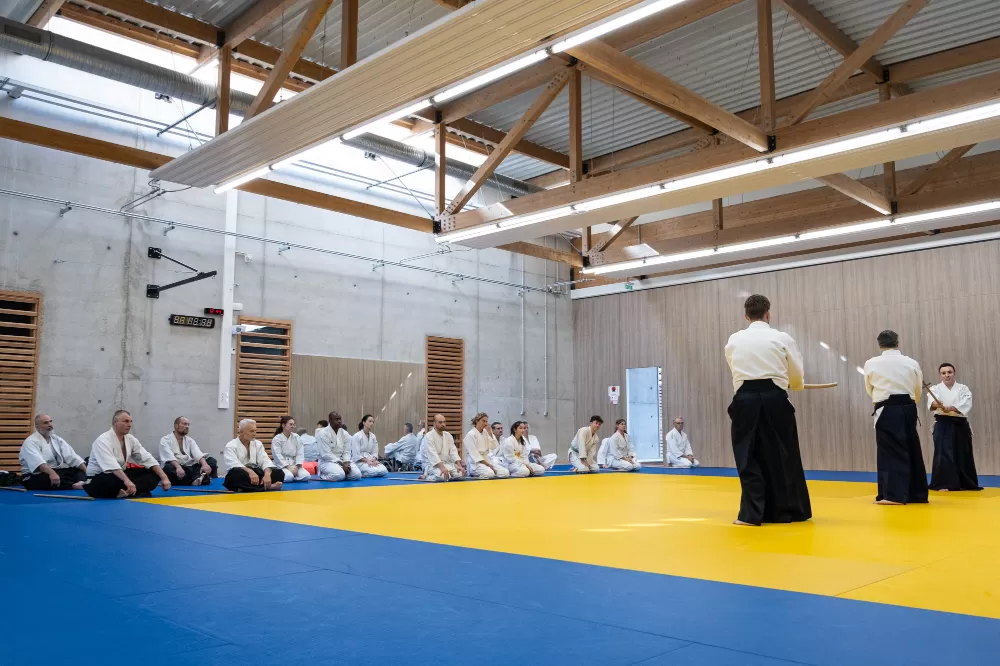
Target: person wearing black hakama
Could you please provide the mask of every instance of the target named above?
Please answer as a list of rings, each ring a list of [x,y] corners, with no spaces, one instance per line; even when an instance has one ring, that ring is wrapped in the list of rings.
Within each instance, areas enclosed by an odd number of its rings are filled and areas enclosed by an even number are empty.
[[[745,317],[750,323],[747,328],[731,335],[725,349],[726,357],[733,376],[735,394],[729,409],[733,450],[742,490],[740,510],[736,524],[751,525],[805,521],[812,517],[811,505],[800,453],[794,409],[787,397],[787,390],[801,390],[803,386],[803,365],[801,353],[792,337],[769,326],[769,300],[761,295],[752,295],[744,302]]]
[[[916,401],[920,398],[922,386],[922,373],[918,362],[898,351],[898,335],[889,329],[879,334],[878,339],[881,355],[868,360],[864,367],[866,389],[874,404],[875,430],[877,450],[878,492],[875,503],[895,505],[913,503],[926,503],[928,499],[927,478],[917,428],[917,412]]]
[[[967,418],[972,407],[972,394],[968,386],[955,382],[955,367],[950,363],[942,363],[939,367],[940,383],[928,390],[928,407],[933,411],[935,422],[933,429],[934,451],[930,489],[940,491],[980,490],[973,452],[971,427]]]

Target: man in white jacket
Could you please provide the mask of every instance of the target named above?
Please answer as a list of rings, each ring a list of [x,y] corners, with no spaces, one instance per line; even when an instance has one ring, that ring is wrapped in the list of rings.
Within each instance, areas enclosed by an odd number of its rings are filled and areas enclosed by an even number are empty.
[[[674,419],[674,427],[666,436],[667,453],[668,465],[676,467],[682,467],[686,468],[699,467],[700,463],[695,459],[687,433],[683,432],[684,422],[683,418],[679,416]]]
[[[185,416],[175,418],[172,432],[161,438],[159,445],[159,459],[164,470],[173,485],[186,486],[208,485],[213,477],[217,475],[217,463],[215,459],[204,455],[193,438],[189,436],[190,422]]]
[[[547,470],[552,468],[557,458],[557,454],[553,453],[543,455],[539,441],[535,436],[530,434],[530,425],[526,422],[525,424],[526,432],[525,436],[528,442],[529,454],[529,461],[540,465]]]
[[[154,457],[145,450],[137,438],[131,435],[132,417],[126,410],[117,410],[113,417],[112,428],[94,441],[87,467],[88,481],[84,488],[89,496],[96,498],[148,497],[159,482],[164,491],[171,489],[171,483]],[[128,462],[142,466],[138,468],[127,468]]]
[[[20,451],[20,461],[22,469],[22,483],[27,490],[66,490],[83,488],[87,478],[85,462],[66,441],[54,433],[53,419],[48,414],[39,414],[34,418],[35,432],[23,441]]]
[[[465,467],[459,455],[451,434],[445,431],[446,420],[443,415],[439,414],[434,417],[434,427],[424,436],[421,448],[421,457],[423,462],[424,478],[428,481],[437,482],[441,481],[460,480],[466,475]]]
[[[224,446],[224,457],[227,473],[223,483],[226,488],[234,492],[252,492],[281,490],[285,472],[277,468],[268,455],[262,443],[256,439],[256,422],[251,419],[243,419],[238,425],[238,436]]]
[[[575,473],[590,473],[599,471],[597,459],[600,443],[597,433],[603,423],[603,419],[597,415],[593,415],[590,420],[590,424],[579,429],[570,445],[569,460]]]
[[[361,478],[361,472],[358,466],[351,462],[351,437],[344,427],[341,415],[332,411],[329,415],[329,424],[324,428],[318,430],[316,435],[319,454],[318,474],[321,480],[335,482],[347,480],[355,481]]]

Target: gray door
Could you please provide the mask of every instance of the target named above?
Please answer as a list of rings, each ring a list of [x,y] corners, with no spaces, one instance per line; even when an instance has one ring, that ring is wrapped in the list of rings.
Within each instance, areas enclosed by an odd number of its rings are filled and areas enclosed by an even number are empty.
[[[663,461],[661,405],[661,370],[658,366],[645,368],[630,368],[626,370],[626,383],[625,388],[627,429],[640,462]]]

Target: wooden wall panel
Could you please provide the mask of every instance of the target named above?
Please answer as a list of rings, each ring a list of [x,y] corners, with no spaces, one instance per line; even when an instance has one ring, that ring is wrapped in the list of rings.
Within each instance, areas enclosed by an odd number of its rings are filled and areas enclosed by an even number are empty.
[[[920,361],[927,380],[937,383],[937,365],[946,360],[958,367],[958,381],[970,385],[975,399],[971,420],[975,433],[975,452],[979,473],[1000,475],[1000,449],[990,444],[1000,437],[1000,375],[996,349],[1000,348],[1000,241],[979,243],[655,289],[574,301],[575,350],[577,373],[576,420],[596,412],[606,416],[624,414],[625,394],[619,407],[612,411],[605,396],[608,384],[624,384],[626,368],[660,365],[663,369],[664,425],[668,429],[674,416],[683,415],[697,456],[705,465],[733,467],[727,408],[732,396],[732,383],[722,350],[730,334],[743,327],[742,302],[751,292],[763,293],[772,300],[772,324],[793,335],[803,351],[807,382],[840,382],[834,389],[793,393],[805,467],[815,469],[874,471],[875,451],[871,404],[858,368],[878,352],[876,335],[887,327],[900,333],[902,351]],[[932,454],[931,417],[921,407],[921,437],[928,470]]]
[[[374,432],[383,451],[385,445],[396,441],[401,437],[403,423],[410,422],[416,426],[425,408],[426,383],[425,364],[418,363],[303,355],[294,354],[292,358],[291,415],[296,418],[298,427],[306,428],[311,434],[318,420],[326,420],[330,411],[337,411],[343,417],[345,426],[351,434],[357,432],[357,425],[364,414],[371,413],[376,417]]]
[[[426,343],[427,400],[426,404],[427,424],[431,424],[435,415],[442,414],[447,420],[448,431],[452,433],[460,453],[462,448],[461,441],[465,428],[463,420],[464,398],[464,343],[462,339],[427,336]]]
[[[19,451],[24,439],[32,433],[36,393],[42,300],[41,295],[33,293],[0,290],[0,470],[20,470]]]
[[[268,451],[270,442],[282,416],[288,415],[290,408],[292,321],[247,316],[240,316],[237,324],[264,326],[259,329],[237,336],[236,380],[234,427],[236,433],[238,422],[249,417],[257,422],[257,439],[264,443]]]

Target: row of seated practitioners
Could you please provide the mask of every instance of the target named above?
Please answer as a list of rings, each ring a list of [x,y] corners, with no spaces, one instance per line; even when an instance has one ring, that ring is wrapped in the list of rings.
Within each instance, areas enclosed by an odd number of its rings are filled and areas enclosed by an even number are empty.
[[[132,417],[126,410],[117,410],[113,416],[112,427],[94,441],[89,458],[85,462],[65,440],[55,434],[52,417],[42,413],[35,417],[36,430],[23,442],[20,453],[23,484],[29,490],[83,489],[94,498],[147,497],[158,484],[166,491],[174,485],[207,485],[217,474],[217,460],[204,455],[189,433],[190,423],[186,416],[175,419],[173,432],[161,438],[158,462],[131,433]],[[555,455],[542,456],[532,448],[525,422],[516,422],[502,445],[488,425],[488,414],[478,413],[464,441],[464,460],[459,455],[443,415],[434,416],[434,427],[421,435],[417,456],[428,482],[467,478],[481,479],[538,476],[554,463]],[[284,417],[271,442],[273,461],[256,435],[256,422],[247,418],[239,423],[237,436],[224,447],[225,487],[232,491],[280,490],[284,482],[307,481],[312,476],[305,466],[305,447],[291,417]],[[378,457],[378,442],[371,431],[375,418],[366,414],[354,436],[348,434],[338,413],[332,411],[328,425],[316,431],[319,478],[327,482],[382,476],[388,472]],[[574,436],[569,457],[575,471],[582,473],[598,471],[597,433],[604,420],[596,416]],[[623,421],[619,419],[615,434],[606,440],[600,454],[611,468],[631,471],[640,469]]]

